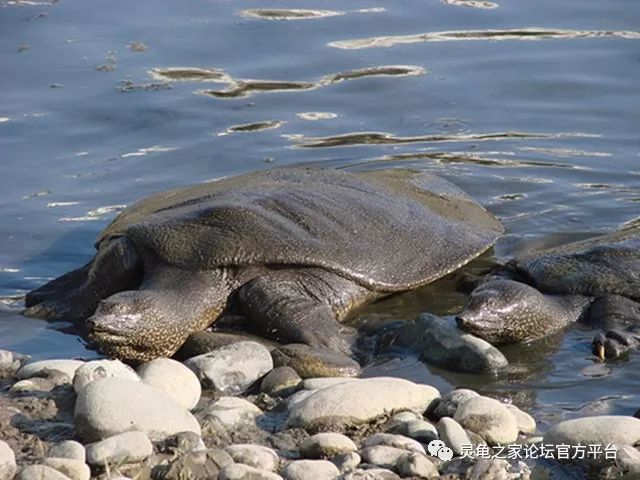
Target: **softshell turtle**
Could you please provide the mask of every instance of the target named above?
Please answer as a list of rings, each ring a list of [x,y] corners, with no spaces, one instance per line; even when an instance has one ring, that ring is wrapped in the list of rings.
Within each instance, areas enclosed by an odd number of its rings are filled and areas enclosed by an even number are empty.
[[[578,320],[606,327],[637,324],[640,320],[640,238],[640,226],[540,251],[526,254],[509,262],[479,284],[472,292],[465,308],[457,317],[459,327],[496,345],[533,340],[545,336]],[[618,356],[621,351],[637,342],[635,335],[614,330],[603,336],[597,337],[594,343],[598,357]]]
[[[231,306],[272,337],[348,353],[352,336],[339,322],[355,307],[389,294],[422,286],[462,266],[489,248],[503,232],[500,222],[455,185],[437,176],[404,170],[351,173],[332,169],[284,168],[252,173],[153,195],[127,208],[98,236],[95,257],[82,268],[65,274],[26,295],[27,315],[49,318],[86,318],[90,337],[110,356],[139,361],[173,354],[190,334],[206,328]]]

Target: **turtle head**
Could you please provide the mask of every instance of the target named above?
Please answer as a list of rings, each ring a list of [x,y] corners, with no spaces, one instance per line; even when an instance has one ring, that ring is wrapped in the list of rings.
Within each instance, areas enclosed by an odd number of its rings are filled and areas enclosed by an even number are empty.
[[[187,325],[180,325],[180,319],[173,315],[174,311],[166,298],[158,292],[150,290],[141,290],[137,291],[126,291],[115,294],[100,302],[94,313],[86,322],[90,340],[96,343],[103,352],[110,357],[139,362],[146,361],[159,357],[170,357],[182,344],[190,332]]]
[[[456,318],[458,326],[463,330],[484,339],[493,344],[505,344],[531,340],[543,336],[548,332],[553,321],[553,306],[548,303],[552,301],[536,289],[526,284],[508,279],[496,278],[483,282],[472,292],[464,309]]]

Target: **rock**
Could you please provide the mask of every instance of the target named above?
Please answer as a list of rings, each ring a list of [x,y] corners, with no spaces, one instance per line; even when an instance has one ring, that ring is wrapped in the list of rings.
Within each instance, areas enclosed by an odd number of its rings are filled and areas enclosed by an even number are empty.
[[[369,447],[379,445],[383,445],[401,449],[411,452],[416,452],[426,454],[424,447],[417,441],[411,438],[406,437],[402,435],[383,433],[377,433],[366,438],[363,443],[363,447]]]
[[[471,442],[463,427],[456,421],[450,417],[442,417],[438,422],[437,427],[440,439],[445,442],[448,447],[452,450],[454,454],[459,456],[463,454],[463,446],[467,445],[471,445]]]
[[[47,457],[73,459],[84,463],[86,460],[86,456],[85,447],[78,442],[71,440],[66,440],[53,444],[49,449]]]
[[[405,435],[422,443],[428,443],[433,440],[438,438],[437,428],[431,423],[425,420],[417,420],[406,423],[406,431]]]
[[[494,399],[486,397],[480,396],[468,400],[459,406],[453,418],[462,426],[478,434],[490,445],[498,445],[509,444],[515,442],[518,436],[518,427],[514,417],[504,404]]]
[[[187,452],[195,452],[207,450],[201,436],[193,432],[185,431],[168,437],[158,445],[159,450],[165,452],[173,454],[181,454]]]
[[[204,386],[210,388],[227,395],[234,395],[239,394],[247,390],[260,378],[273,369],[273,361],[268,349],[259,343],[250,341],[245,341],[222,347],[205,354],[190,358],[185,362],[186,366],[192,369]]]
[[[346,355],[319,348],[313,348],[304,344],[289,344],[278,347],[271,352],[275,366],[288,366],[294,369],[302,378],[325,377],[350,377],[359,375],[361,368],[358,363]]]
[[[194,417],[182,406],[175,403],[170,397],[148,385],[116,377],[111,377],[94,381],[81,390],[77,397],[74,414],[77,434],[86,442],[96,441],[132,430],[138,430],[146,434],[151,441],[159,441],[171,435],[184,431],[192,431],[200,435],[200,426]]]
[[[219,348],[244,341],[254,341],[263,345],[271,351],[278,343],[247,332],[228,333],[219,331],[213,332],[205,330],[197,332],[191,334],[177,352],[175,353],[174,358],[183,361],[196,356],[208,353]]]
[[[0,480],[11,480],[15,475],[17,468],[17,466],[14,452],[5,441],[0,440]]]
[[[637,449],[630,445],[616,445],[617,450],[616,461],[622,472],[628,475],[633,475],[640,476],[640,453]]]
[[[634,445],[640,441],[640,419],[629,416],[593,416],[562,421],[548,430],[544,436],[544,443],[556,445],[562,444],[575,445],[580,444],[584,445],[599,444],[603,446],[610,444],[617,444]]]
[[[384,468],[395,469],[399,459],[408,452],[407,450],[383,445],[375,445],[377,446],[366,447],[360,450],[360,454],[363,461]]]
[[[506,405],[508,409],[514,417],[516,421],[519,432],[526,434],[533,434],[536,432],[537,428],[535,420],[532,416],[518,408],[517,406],[513,405]]]
[[[307,438],[301,443],[300,450],[303,457],[312,459],[327,458],[332,458],[339,455],[356,451],[358,446],[347,436],[337,433],[326,432],[314,435]]]
[[[416,420],[423,420],[423,416],[415,412],[407,411],[403,411],[405,412],[400,412],[395,414],[390,418],[388,426],[390,427],[397,425],[404,424]]]
[[[76,360],[61,359],[57,360],[45,360],[28,363],[21,367],[16,374],[16,377],[20,380],[22,380],[34,377],[47,377],[54,373],[62,374],[66,379],[66,383],[71,383],[78,368],[84,364],[84,362]]]
[[[235,444],[225,448],[225,450],[232,458],[235,462],[251,466],[261,470],[272,471],[277,471],[279,464],[279,459],[278,455],[273,449],[259,445],[249,444]]]
[[[38,392],[51,392],[59,383],[51,378],[37,377],[17,381],[10,387],[10,391],[15,394],[28,394]],[[62,384],[68,383],[66,380],[66,375],[56,374],[58,380],[62,380]]]
[[[289,426],[297,426],[305,428],[314,428],[333,425],[361,423],[369,421],[383,414],[389,414],[395,411],[406,410],[424,411],[439,394],[435,388],[425,385],[420,385],[398,378],[378,377],[358,380],[328,387],[318,391],[304,400],[291,407],[288,419]]]
[[[399,458],[397,464],[397,470],[400,475],[404,477],[420,478],[425,479],[435,479],[439,478],[438,470],[434,463],[425,456],[416,452],[412,453],[408,453]]]
[[[110,466],[127,463],[136,463],[144,460],[153,453],[153,447],[150,441],[144,433],[137,431],[131,431],[116,435],[86,446],[86,456],[88,464],[94,466]]]
[[[306,390],[318,390],[329,387],[335,385],[345,383],[351,381],[358,380],[353,377],[316,377],[314,378],[308,378],[303,381],[303,388]]]
[[[510,463],[503,459],[491,459],[481,458],[467,471],[466,478],[469,480],[508,480],[512,477],[509,475]]]
[[[482,372],[494,372],[504,368],[509,364],[505,356],[495,347],[486,341],[457,329],[454,317],[443,318],[423,312],[414,322],[407,322],[397,333],[396,344],[417,350],[423,360],[452,370],[475,373]]]
[[[315,390],[301,390],[291,395],[287,400],[287,408],[290,412],[294,406],[300,403],[312,395],[317,391]]]
[[[16,352],[0,349],[0,378],[6,378],[15,376],[16,373],[31,357]]]
[[[230,456],[225,452],[217,447],[202,451],[192,451],[179,453],[172,458],[169,463],[168,468],[163,465],[158,465],[158,469],[152,473],[152,478],[161,478],[164,480],[180,480],[184,479],[201,480],[217,479],[221,469],[234,463]]]
[[[46,465],[29,465],[21,468],[14,480],[71,480],[69,477]]]
[[[228,429],[234,428],[238,424],[255,422],[255,418],[263,413],[259,408],[250,402],[242,398],[234,397],[221,397],[213,404],[209,408],[205,414],[208,418],[217,420],[221,424]]]
[[[143,382],[163,392],[172,398],[177,403],[185,407],[186,409],[191,410],[197,405],[201,395],[201,384],[194,372],[190,369],[180,362],[167,358],[159,358],[143,364],[138,368],[137,373]]]
[[[127,379],[136,382],[140,381],[139,377],[132,368],[118,360],[94,360],[82,364],[75,372],[73,379],[73,385],[74,389],[77,393],[87,385],[96,380],[109,377],[117,377]]]
[[[350,452],[335,456],[331,460],[337,467],[341,473],[345,473],[354,469],[360,464],[362,460],[360,455],[355,452]]]
[[[264,377],[261,383],[260,390],[263,393],[273,396],[286,397],[292,394],[298,389],[302,379],[293,368],[286,366],[281,366],[273,369]]]
[[[345,473],[338,478],[341,480],[400,480],[400,477],[393,472],[387,469],[377,468],[370,468],[368,469],[357,469],[351,472]]]
[[[272,472],[258,469],[257,468],[242,464],[234,464],[224,467],[220,472],[219,480],[283,480],[282,477]]]
[[[480,396],[477,392],[469,389],[458,389],[448,392],[447,394],[443,395],[434,411],[434,414],[438,419],[444,417],[454,417],[456,411],[459,405],[472,398]]]
[[[330,480],[336,478],[340,475],[340,472],[334,464],[326,460],[297,460],[289,463],[284,469],[283,475],[286,480]]]
[[[91,472],[87,464],[81,461],[65,458],[44,458],[44,464],[58,471],[73,480],[89,480],[91,476]]]

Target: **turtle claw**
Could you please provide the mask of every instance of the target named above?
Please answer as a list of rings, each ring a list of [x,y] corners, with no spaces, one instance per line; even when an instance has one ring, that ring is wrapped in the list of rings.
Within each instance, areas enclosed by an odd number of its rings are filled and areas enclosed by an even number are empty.
[[[592,352],[602,361],[616,359],[628,354],[632,350],[640,348],[640,336],[631,332],[613,329],[608,331],[604,334],[600,333],[593,338],[592,345]]]

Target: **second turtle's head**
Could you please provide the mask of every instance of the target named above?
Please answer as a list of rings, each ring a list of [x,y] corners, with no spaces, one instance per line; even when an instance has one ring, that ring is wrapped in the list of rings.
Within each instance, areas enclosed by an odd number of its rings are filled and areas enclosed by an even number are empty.
[[[464,309],[456,318],[458,326],[463,330],[477,336],[493,344],[503,344],[521,342],[535,339],[543,336],[552,329],[555,306],[552,301],[536,289],[526,284],[512,280],[497,278],[482,282],[472,293]]]

